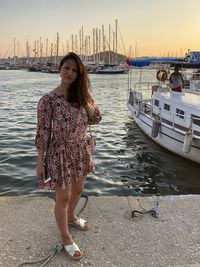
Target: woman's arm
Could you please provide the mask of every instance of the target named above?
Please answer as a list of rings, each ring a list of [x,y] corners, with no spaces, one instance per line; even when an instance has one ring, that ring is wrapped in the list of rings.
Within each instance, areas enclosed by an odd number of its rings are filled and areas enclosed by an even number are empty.
[[[87,102],[86,108],[85,106],[88,117],[88,119],[91,120],[93,118],[94,114],[94,108],[92,104],[88,103]]]
[[[37,160],[36,173],[38,177],[44,181],[45,180],[45,176],[44,161],[44,152],[46,152],[42,149],[38,150],[37,149],[38,154],[37,156]]]
[[[96,105],[94,101],[91,96],[90,96],[86,106],[85,106],[88,117],[88,124],[95,124],[99,122],[102,118],[101,113],[99,109]]]
[[[45,95],[39,100],[37,110],[37,128],[35,140],[35,147],[36,145],[38,155],[37,156],[37,163],[36,172],[37,176],[41,178],[43,181],[45,178],[45,173],[44,166],[45,154],[48,148],[49,143],[51,138],[52,116],[52,105],[50,101],[49,95]]]

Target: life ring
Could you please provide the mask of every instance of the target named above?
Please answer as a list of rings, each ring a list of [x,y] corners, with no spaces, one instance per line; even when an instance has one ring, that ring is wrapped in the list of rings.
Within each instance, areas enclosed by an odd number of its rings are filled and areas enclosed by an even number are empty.
[[[159,81],[165,82],[167,80],[168,76],[167,72],[164,70],[160,70],[158,71],[156,76]]]

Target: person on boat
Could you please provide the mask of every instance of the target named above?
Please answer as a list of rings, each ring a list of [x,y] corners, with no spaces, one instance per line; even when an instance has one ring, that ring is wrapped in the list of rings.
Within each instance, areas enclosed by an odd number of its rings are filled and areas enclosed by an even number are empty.
[[[193,73],[192,79],[197,80],[199,80],[200,78],[200,70],[197,70],[197,71]]]
[[[87,134],[87,130],[88,124],[97,124],[102,118],[100,111],[89,92],[89,87],[90,83],[86,69],[79,56],[71,52],[62,58],[59,66],[61,80],[60,84],[52,91],[42,96],[38,102],[37,111],[37,127],[35,139],[35,145],[38,151],[36,173],[40,180],[40,188],[43,189],[55,190],[56,197],[55,210],[54,210],[56,222],[60,232],[63,246],[65,251],[69,257],[75,260],[80,260],[83,254],[72,238],[69,231],[68,223],[81,230],[88,230],[91,226],[83,219],[78,217],[75,212],[78,203],[85,184],[86,177],[89,172],[94,172],[95,166],[92,157],[91,148]],[[45,181],[45,172],[46,166],[51,177],[49,182]]]
[[[174,91],[178,92],[182,92],[182,88],[184,84],[184,81],[182,75],[179,71],[179,70],[178,66],[175,66],[173,74],[172,72],[169,79],[171,86],[171,90]]]

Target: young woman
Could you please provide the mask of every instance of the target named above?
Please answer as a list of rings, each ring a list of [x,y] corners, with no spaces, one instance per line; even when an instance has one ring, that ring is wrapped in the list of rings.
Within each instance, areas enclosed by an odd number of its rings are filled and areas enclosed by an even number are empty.
[[[40,180],[40,188],[54,190],[56,194],[55,215],[56,221],[61,234],[62,241],[65,250],[69,257],[76,260],[80,259],[83,254],[82,252],[72,239],[68,227],[69,223],[81,230],[87,230],[91,227],[86,221],[76,216],[75,210],[83,190],[86,177],[89,172],[93,172],[95,167],[92,158],[87,131],[88,124],[93,124],[98,123],[101,119],[101,115],[99,110],[94,101],[89,93],[89,81],[86,69],[81,60],[75,53],[69,53],[60,61],[60,72],[61,82],[59,86],[49,93],[42,96],[38,103],[37,112],[37,116],[38,120],[35,140],[35,144],[38,153],[37,162],[36,173]],[[51,180],[45,184],[45,171],[44,164],[45,164],[51,176]]]

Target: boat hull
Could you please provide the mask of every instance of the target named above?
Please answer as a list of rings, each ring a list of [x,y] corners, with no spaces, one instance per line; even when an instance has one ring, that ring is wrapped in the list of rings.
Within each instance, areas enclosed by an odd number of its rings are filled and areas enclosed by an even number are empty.
[[[151,116],[141,112],[138,116],[137,111],[133,106],[131,106],[128,102],[128,107],[131,114],[135,122],[144,133],[156,143],[168,150],[180,156],[198,163],[200,163],[200,139],[194,138],[193,137],[191,149],[189,153],[184,153],[183,149],[185,134],[177,129],[175,129],[172,127],[161,122],[161,124],[157,137],[153,138],[152,135],[152,129],[154,118]]]

